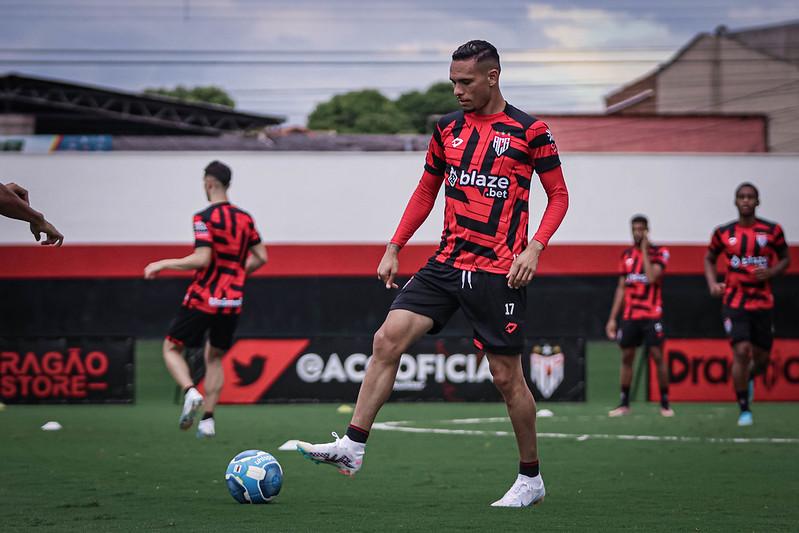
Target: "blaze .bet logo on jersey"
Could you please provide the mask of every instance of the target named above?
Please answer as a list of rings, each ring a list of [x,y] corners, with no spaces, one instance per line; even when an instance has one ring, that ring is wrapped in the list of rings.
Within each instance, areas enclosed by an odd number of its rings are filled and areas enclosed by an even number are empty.
[[[475,187],[482,190],[483,196],[487,198],[508,198],[508,191],[510,184],[510,179],[506,177],[502,176],[489,175],[479,174],[477,170],[473,170],[470,172],[451,166],[449,172],[447,179],[448,184],[452,187],[458,185],[462,187]]]

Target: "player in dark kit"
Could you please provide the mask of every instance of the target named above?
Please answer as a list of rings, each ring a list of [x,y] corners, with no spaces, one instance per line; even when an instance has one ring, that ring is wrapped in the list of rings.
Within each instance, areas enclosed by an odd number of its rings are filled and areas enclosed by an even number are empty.
[[[738,212],[738,219],[715,229],[705,259],[705,274],[710,293],[714,296],[722,296],[722,312],[724,327],[732,346],[734,358],[732,369],[733,382],[740,410],[738,426],[747,426],[753,423],[750,403],[754,385],[753,377],[765,373],[768,366],[773,339],[773,325],[772,312],[774,301],[769,279],[785,272],[790,263],[788,247],[781,225],[755,217],[756,208],[759,204],[759,193],[756,187],[750,183],[743,183],[735,191],[735,202]],[[717,258],[723,254],[728,264],[725,281],[719,284],[716,266]]]
[[[444,228],[440,246],[429,261],[399,292],[383,324],[374,336],[373,351],[346,436],[327,444],[298,443],[298,450],[313,461],[334,465],[344,474],[353,475],[360,469],[369,432],[379,410],[391,394],[402,352],[425,333],[438,333],[457,309],[461,308],[474,329],[474,345],[487,355],[494,383],[504,397],[515,434],[520,456],[519,475],[510,490],[492,506],[523,507],[540,502],[546,493],[539,471],[535,425],[536,405],[522,373],[521,354],[523,347],[527,297],[526,287],[536,272],[539,256],[565,215],[568,205],[568,194],[561,170],[557,149],[547,125],[506,103],[499,89],[500,63],[496,48],[484,41],[469,41],[452,54],[450,78],[462,110],[443,116],[435,127],[425,161],[423,174],[378,267],[378,277],[388,289],[394,288],[400,250],[429,215],[442,184],[446,200]],[[538,233],[528,243],[528,208],[532,171],[537,172],[549,199]]]
[[[163,354],[167,369],[184,392],[184,403],[178,426],[183,430],[189,429],[199,408],[204,404],[204,415],[198,426],[197,437],[211,437],[215,435],[213,412],[223,385],[222,357],[232,345],[234,332],[242,308],[245,277],[267,263],[267,254],[251,216],[228,201],[227,192],[231,179],[231,170],[225,165],[215,160],[205,168],[204,187],[211,206],[193,216],[195,251],[182,259],[166,259],[150,263],[144,270],[145,279],[154,279],[161,270],[196,270],[193,280],[186,293],[180,311],[171,326],[163,345]],[[185,347],[202,347],[206,331],[209,339],[205,342],[205,399],[195,386],[183,353]]]
[[[610,340],[618,340],[622,353],[622,361],[620,373],[621,391],[620,405],[608,413],[611,418],[630,414],[629,397],[636,348],[643,343],[657,366],[661,396],[660,411],[663,417],[673,417],[675,412],[670,408],[668,397],[669,375],[662,348],[665,337],[662,324],[662,278],[669,259],[669,251],[664,247],[651,244],[648,235],[648,220],[642,215],[636,215],[630,220],[634,246],[623,251],[619,267],[619,279],[605,332]],[[620,329],[617,324],[616,318],[623,307],[624,311]]]

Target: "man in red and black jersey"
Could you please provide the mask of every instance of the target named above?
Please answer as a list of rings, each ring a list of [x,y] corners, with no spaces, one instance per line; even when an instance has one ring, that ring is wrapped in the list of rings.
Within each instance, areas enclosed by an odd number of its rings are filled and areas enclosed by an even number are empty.
[[[389,398],[403,351],[424,334],[439,332],[456,310],[461,308],[473,327],[475,346],[487,355],[494,381],[506,402],[517,439],[520,457],[519,474],[510,491],[493,506],[527,506],[541,501],[545,492],[539,470],[535,426],[536,404],[523,376],[520,356],[523,348],[527,297],[526,287],[534,276],[540,255],[567,211],[568,197],[556,145],[547,124],[506,103],[499,89],[500,63],[496,48],[484,41],[470,41],[454,51],[449,75],[462,110],[446,115],[437,122],[430,142],[421,179],[378,267],[378,276],[389,290],[394,288],[400,250],[429,215],[442,184],[446,200],[444,227],[440,246],[428,262],[399,292],[383,325],[374,336],[373,355],[360,390],[352,420],[345,437],[328,444],[299,443],[298,449],[311,459],[337,466],[342,473],[352,475],[360,468],[368,434],[379,409]],[[533,171],[537,172],[549,199],[540,227],[532,239],[528,240],[529,193]]]
[[[649,240],[647,217],[638,214],[630,220],[634,245],[623,252],[619,267],[619,279],[605,332],[610,340],[618,340],[622,353],[622,361],[620,373],[621,391],[620,405],[608,413],[611,418],[630,414],[629,397],[636,348],[643,343],[647,352],[656,362],[661,395],[661,416],[670,417],[675,414],[670,407],[668,397],[669,375],[662,348],[665,337],[662,324],[662,277],[669,260],[669,251],[665,247],[653,245]],[[616,319],[624,304],[622,321],[619,329]]]
[[[753,420],[749,405],[753,389],[753,377],[765,373],[768,366],[773,339],[773,325],[772,312],[774,300],[769,280],[785,271],[790,263],[788,247],[781,225],[755,217],[756,208],[759,204],[759,190],[750,183],[743,183],[736,189],[735,202],[738,212],[738,219],[715,229],[704,261],[706,278],[711,296],[722,297],[724,327],[732,345],[734,356],[732,376],[740,411],[738,426],[752,425]],[[723,256],[727,265],[727,272],[724,283],[718,283],[716,263],[719,256]]]
[[[197,270],[185,296],[180,311],[171,326],[163,345],[163,355],[168,370],[177,383],[184,391],[184,405],[179,421],[180,428],[186,430],[191,427],[195,414],[204,402],[205,413],[198,426],[197,437],[211,437],[216,433],[213,412],[223,385],[222,357],[232,345],[233,337],[243,302],[243,294],[246,277],[266,263],[267,255],[252,217],[229,202],[227,192],[231,179],[230,168],[216,160],[205,168],[204,186],[210,206],[193,217],[195,248],[191,255],[178,259],[166,259],[150,263],[144,270],[145,279],[153,279],[163,270]],[[185,347],[201,347],[207,331],[208,339],[205,343],[205,399],[196,388],[183,353]]]

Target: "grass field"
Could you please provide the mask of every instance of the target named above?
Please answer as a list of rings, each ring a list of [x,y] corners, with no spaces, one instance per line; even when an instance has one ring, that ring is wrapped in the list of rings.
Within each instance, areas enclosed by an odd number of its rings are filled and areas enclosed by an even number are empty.
[[[0,531],[118,531],[171,529],[194,531],[798,531],[799,527],[799,404],[754,404],[755,426],[737,428],[735,404],[676,404],[677,417],[662,420],[655,405],[636,401],[632,417],[608,420],[605,412],[616,402],[618,357],[615,347],[605,343],[588,344],[589,401],[583,404],[540,404],[556,413],[553,418],[539,419],[540,443],[542,471],[547,487],[547,501],[535,509],[494,509],[487,504],[501,496],[516,476],[517,458],[513,436],[492,434],[512,431],[507,419],[454,424],[453,419],[505,417],[503,404],[389,404],[381,411],[379,422],[408,421],[411,427],[477,430],[485,433],[464,435],[373,431],[363,470],[352,480],[339,475],[330,467],[313,465],[294,452],[277,452],[278,446],[288,439],[327,440],[331,430],[342,432],[349,419],[330,404],[304,405],[224,406],[217,411],[217,439],[202,442],[177,429],[178,407],[172,403],[173,387],[161,362],[157,342],[138,343],[137,402],[135,406],[9,406],[0,413]],[[252,447],[274,452],[286,474],[282,492],[272,504],[258,506],[238,505],[228,494],[223,480],[226,464],[238,452]],[[616,435],[681,436],[689,440],[619,440]],[[65,428],[58,432],[43,432],[38,428],[48,420],[58,420]],[[765,439],[757,442],[734,443],[731,438]],[[789,438],[792,442],[768,442],[768,438]]]

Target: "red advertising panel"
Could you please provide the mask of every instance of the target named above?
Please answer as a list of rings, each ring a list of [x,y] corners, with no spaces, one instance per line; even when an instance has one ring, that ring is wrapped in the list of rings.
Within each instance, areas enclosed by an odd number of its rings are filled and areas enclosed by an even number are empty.
[[[736,401],[732,383],[732,350],[728,341],[723,339],[668,339],[664,348],[669,367],[670,379],[670,400],[675,401],[694,401],[731,402]],[[799,401],[799,339],[777,339],[774,343],[769,367],[765,375],[759,376],[755,379],[755,401]],[[652,360],[649,361],[649,384],[657,383],[656,369]],[[650,386],[649,401],[659,401],[659,393],[656,386]]]
[[[64,338],[20,338],[0,337],[0,401],[11,404],[42,403],[132,403],[134,399],[134,342],[132,338],[86,337]]]

